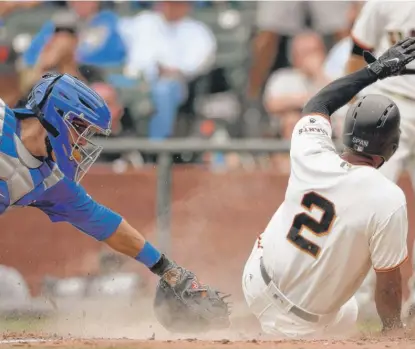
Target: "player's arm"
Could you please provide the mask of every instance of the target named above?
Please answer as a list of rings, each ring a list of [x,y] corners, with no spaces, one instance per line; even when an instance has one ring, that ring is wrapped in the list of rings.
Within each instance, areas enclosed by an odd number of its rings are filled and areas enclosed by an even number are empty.
[[[85,233],[107,244],[115,250],[133,258],[146,266],[155,274],[161,276],[154,304],[156,317],[167,329],[174,330],[176,325],[170,320],[174,317],[179,322],[186,323],[186,327],[193,326],[206,329],[229,327],[229,309],[220,292],[200,283],[193,273],[178,265],[160,252],[123,218],[118,214],[93,200],[82,187],[65,178],[46,192],[41,201],[33,204],[48,214],[52,221],[66,221]]]
[[[400,267],[408,258],[407,243],[407,234],[408,228],[406,204],[404,204],[389,217],[379,225],[379,228],[369,241],[369,245],[373,267],[376,272],[376,278],[375,301],[377,310],[382,322],[384,332],[400,328],[402,327],[401,317],[402,295],[402,282],[401,278]]]
[[[357,71],[363,68],[366,64],[366,63],[363,57],[363,51],[368,51],[372,52],[375,47],[377,47],[383,31],[384,29],[384,23],[380,8],[382,4],[376,1],[368,1],[363,6],[359,14],[354,23],[351,34],[353,44],[349,59],[346,66],[346,75]]]
[[[84,188],[68,180],[64,179],[46,193],[42,201],[39,201],[34,205],[46,213],[53,222],[68,222],[81,231],[96,239],[105,243],[115,250],[133,258],[145,265],[156,274],[161,275],[165,272],[166,268],[170,268],[173,263],[164,256],[154,247],[134,228],[122,217],[117,213],[93,200],[86,192]]]
[[[400,74],[408,63],[412,62],[415,58],[415,38],[411,37],[399,42],[390,48],[377,59],[366,67],[355,72],[333,81],[316,94],[306,105],[303,110],[304,115],[317,114],[323,115],[328,119],[337,110],[342,107],[363,89],[372,84],[379,79],[383,79],[392,76],[396,76]]]
[[[401,328],[403,327],[401,319],[402,295],[402,281],[400,267],[398,267],[390,271],[380,272],[376,272],[376,277],[375,300],[377,311],[381,319],[383,326],[383,332],[385,332]]]
[[[377,81],[378,77],[368,66],[354,73],[345,76],[335,80],[322,89],[313,97],[308,101],[303,110],[303,115],[307,115],[318,114],[323,116],[330,120],[330,116],[336,111],[348,103],[355,95],[368,86]]]

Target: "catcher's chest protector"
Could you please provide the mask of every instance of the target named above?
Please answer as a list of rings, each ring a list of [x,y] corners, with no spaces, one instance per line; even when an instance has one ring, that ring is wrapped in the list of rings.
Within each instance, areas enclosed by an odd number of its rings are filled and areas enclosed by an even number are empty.
[[[31,155],[21,142],[20,137],[20,129],[18,120],[16,119],[12,110],[6,106],[2,100],[0,100],[0,199],[3,203],[0,207],[0,214],[4,212],[7,207],[12,205],[21,206],[26,206],[36,201],[36,199],[48,189],[60,181],[64,176],[55,163],[48,161],[41,161]]]

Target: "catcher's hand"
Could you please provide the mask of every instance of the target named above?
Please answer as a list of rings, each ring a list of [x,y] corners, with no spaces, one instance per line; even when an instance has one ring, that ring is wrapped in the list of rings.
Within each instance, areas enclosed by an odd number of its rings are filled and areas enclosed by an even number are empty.
[[[202,285],[193,273],[173,263],[168,268],[162,275],[158,285],[154,305],[155,314],[158,321],[168,330],[172,332],[196,332],[207,331],[213,329],[221,329],[229,327],[230,323],[229,319],[230,311],[228,304],[225,300],[229,295],[224,295],[206,285]]]
[[[388,77],[412,73],[404,67],[415,59],[415,37],[410,37],[400,41],[385,52],[377,59],[369,51],[364,51],[364,59],[369,65],[369,69],[373,71],[381,80]]]

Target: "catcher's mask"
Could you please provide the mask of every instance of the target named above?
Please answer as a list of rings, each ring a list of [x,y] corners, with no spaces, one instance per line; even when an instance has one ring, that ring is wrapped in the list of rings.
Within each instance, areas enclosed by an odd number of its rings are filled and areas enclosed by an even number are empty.
[[[343,143],[345,147],[350,149],[355,152],[364,156],[379,156],[383,159],[383,163],[379,167],[385,162],[389,160],[398,148],[400,139],[400,113],[398,107],[393,101],[386,97],[381,95],[372,94],[360,98],[349,107],[344,123],[343,132]]]
[[[108,136],[111,132],[111,117],[110,112],[104,100],[90,88],[78,79],[68,74],[45,74],[32,89],[26,107],[34,113],[48,133],[49,151],[50,155],[67,177],[79,183],[92,165],[97,160],[103,148],[93,143],[91,139],[96,133]]]

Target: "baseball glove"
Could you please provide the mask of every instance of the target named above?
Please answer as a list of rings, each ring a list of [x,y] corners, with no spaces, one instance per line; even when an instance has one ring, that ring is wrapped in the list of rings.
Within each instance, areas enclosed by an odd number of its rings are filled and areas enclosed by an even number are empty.
[[[187,333],[204,332],[215,329],[221,329],[229,327],[230,323],[229,318],[230,313],[229,304],[224,300],[230,295],[224,295],[208,286],[201,284],[193,273],[172,263],[171,267],[162,275],[158,284],[154,303],[154,307],[156,318],[168,331],[173,332]]]

